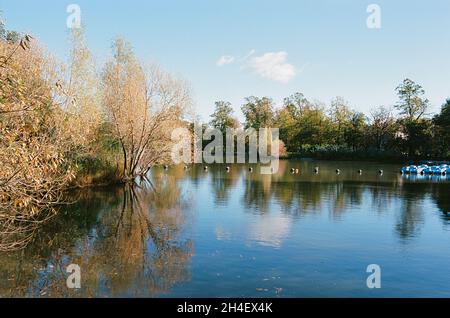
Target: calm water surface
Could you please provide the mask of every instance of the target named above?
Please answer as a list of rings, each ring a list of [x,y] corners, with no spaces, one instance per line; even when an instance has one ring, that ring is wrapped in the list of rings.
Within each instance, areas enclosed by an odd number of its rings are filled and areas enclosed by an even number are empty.
[[[399,165],[352,162],[319,162],[305,161],[280,161],[280,171],[274,176],[260,175],[257,165],[252,173],[248,171],[249,165],[234,165],[228,174],[224,165],[211,166],[206,173],[200,165],[186,171],[181,167],[171,167],[168,172],[157,168],[152,173],[153,186],[144,183],[141,188],[118,188],[76,193],[77,203],[66,208],[37,234],[35,239],[25,250],[0,254],[0,296],[69,297],[91,296],[98,297],[316,297],[324,296],[347,297],[450,297],[450,212],[450,177],[406,177],[398,175]],[[82,286],[80,290],[67,290],[65,267],[72,262],[81,267]],[[381,266],[382,289],[368,289],[366,268],[370,263]],[[292,167],[300,169],[300,175],[289,174]],[[321,167],[318,175],[313,172],[315,165]],[[357,169],[363,169],[363,175],[357,174]],[[341,169],[341,174],[334,173],[336,168]],[[383,175],[378,174],[379,169],[385,170]]]

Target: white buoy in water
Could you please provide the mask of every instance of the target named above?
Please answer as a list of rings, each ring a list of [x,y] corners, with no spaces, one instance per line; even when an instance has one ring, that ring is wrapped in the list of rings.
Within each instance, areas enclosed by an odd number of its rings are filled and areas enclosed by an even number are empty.
[[[336,174],[340,174],[340,169],[336,169]]]
[[[253,168],[251,166],[249,169],[249,172],[253,172]]]
[[[295,169],[295,174],[299,174],[299,169]]]
[[[380,175],[383,175],[384,171],[380,169],[378,172]]]
[[[358,171],[358,174],[362,175],[363,172],[360,168]]]
[[[314,171],[317,175],[319,172],[319,167],[315,167],[314,170]]]
[[[230,167],[228,165],[226,168],[227,173],[228,172],[230,171]]]

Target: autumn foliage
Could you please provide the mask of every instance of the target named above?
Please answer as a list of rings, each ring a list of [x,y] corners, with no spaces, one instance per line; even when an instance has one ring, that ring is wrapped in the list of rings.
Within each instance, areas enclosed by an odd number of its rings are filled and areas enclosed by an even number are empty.
[[[0,160],[1,164],[0,175],[0,231],[7,234],[0,237],[0,250],[20,247],[28,241],[38,224],[55,213],[54,207],[63,201],[62,191],[75,176],[74,171],[64,156],[68,141],[60,124],[64,119],[64,114],[54,100],[53,80],[55,75],[53,66],[40,48],[33,42],[31,37],[26,36],[18,43],[0,42],[0,54],[3,58],[0,70]]]
[[[31,240],[37,227],[57,212],[60,206],[68,203],[64,195],[71,186],[91,186],[101,182],[106,183],[119,182],[134,183],[137,177],[144,177],[153,165],[164,162],[169,158],[171,144],[170,135],[172,128],[179,124],[186,109],[190,104],[189,90],[185,84],[154,66],[145,69],[134,56],[129,45],[124,40],[117,40],[114,44],[114,59],[107,63],[100,74],[85,42],[82,30],[74,30],[70,35],[72,46],[67,63],[61,63],[41,48],[37,41],[27,34],[16,41],[0,39],[0,250],[9,250],[23,247]]]

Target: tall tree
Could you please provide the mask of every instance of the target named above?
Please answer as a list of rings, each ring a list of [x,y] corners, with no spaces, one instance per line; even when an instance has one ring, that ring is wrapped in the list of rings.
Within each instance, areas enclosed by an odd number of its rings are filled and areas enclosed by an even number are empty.
[[[288,97],[284,98],[282,108],[276,111],[275,122],[276,120],[276,125],[280,130],[280,139],[284,141],[288,147],[288,151],[296,151],[299,145],[299,141],[297,140],[299,133],[300,127],[298,123],[301,117],[310,110],[313,106],[304,96],[302,93],[298,92]]]
[[[396,89],[400,101],[395,106],[404,117],[400,122],[403,132],[403,134],[407,137],[402,139],[400,144],[404,146],[410,156],[416,156],[428,153],[430,147],[424,147],[431,133],[431,122],[423,118],[429,106],[429,101],[425,97],[425,92],[422,86],[407,78]]]
[[[144,176],[155,164],[169,161],[172,144],[171,137],[172,129],[180,126],[182,117],[186,109],[191,103],[189,91],[185,83],[163,72],[154,66],[147,71],[136,59],[130,45],[119,38],[113,43],[114,58],[106,64],[103,75],[104,96],[103,101],[111,123],[114,128],[114,135],[118,140],[122,149],[123,161],[122,177],[124,181],[132,181],[138,176]]]
[[[434,121],[436,128],[437,153],[441,156],[448,157],[450,156],[450,97],[443,105],[439,114],[435,116]]]
[[[303,145],[316,145],[325,144],[329,142],[331,123],[330,119],[327,117],[323,106],[319,104],[315,104],[303,109],[302,114],[298,119],[296,125],[296,134],[294,140],[294,146],[298,149]]]
[[[216,101],[215,104],[215,109],[214,113],[210,116],[211,118],[210,125],[215,128],[219,129],[222,133],[226,133],[226,128],[235,128],[236,124],[235,119],[233,115],[233,109],[231,103],[223,101]]]
[[[394,106],[399,110],[402,115],[406,116],[407,120],[412,121],[416,121],[420,119],[426,112],[429,106],[429,100],[424,97],[425,92],[422,86],[407,78],[396,89],[400,101]]]
[[[369,128],[369,134],[376,149],[380,151],[385,149],[387,146],[394,138],[396,130],[396,123],[391,110],[382,106],[379,107],[371,111],[371,122]]]
[[[433,151],[432,143],[434,140],[434,131],[433,122],[428,119],[420,119],[422,120],[414,121],[407,120],[402,121],[403,128],[406,135],[406,139],[401,140],[401,142],[407,151],[409,156],[418,156],[423,157],[432,155]]]
[[[350,121],[351,111],[348,105],[348,103],[344,98],[340,97],[336,97],[331,101],[330,114],[331,119],[334,125],[335,133],[335,142],[338,144],[342,144],[344,141],[344,134],[347,127]]]
[[[100,79],[96,71],[96,67],[91,53],[87,45],[84,30],[83,28],[72,28],[69,34],[70,49],[68,65],[67,83],[63,86],[63,107],[68,116],[67,124],[65,128],[75,140],[78,145],[83,145],[85,148],[94,141],[97,130],[102,120],[102,116],[100,86]]]
[[[350,115],[349,121],[345,128],[344,137],[345,143],[355,151],[360,148],[366,145],[365,136],[367,125],[367,118],[363,113],[359,112],[353,111]]]
[[[303,111],[311,107],[311,103],[309,101],[304,95],[303,93],[297,92],[296,93],[288,97],[284,98],[284,103],[283,108],[287,108],[286,109],[293,118],[297,118],[302,115]]]
[[[271,98],[265,97],[260,98],[254,96],[250,96],[245,99],[246,102],[241,108],[246,120],[245,124],[245,128],[253,128],[258,130],[260,128],[268,128],[272,126],[274,122],[275,116],[273,101]]]
[[[435,120],[434,118],[436,124],[446,129],[450,132],[450,98],[448,98],[444,104],[442,106],[441,110],[439,114],[435,116]]]

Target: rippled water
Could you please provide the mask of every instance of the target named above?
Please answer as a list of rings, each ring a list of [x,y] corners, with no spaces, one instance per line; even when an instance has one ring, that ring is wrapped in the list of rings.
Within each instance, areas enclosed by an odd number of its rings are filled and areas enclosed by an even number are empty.
[[[450,297],[450,213],[450,177],[427,177],[399,176],[397,165],[353,162],[281,161],[279,172],[274,176],[260,175],[257,165],[251,173],[246,165],[232,165],[230,172],[226,172],[225,165],[212,165],[206,172],[201,165],[184,170],[182,166],[153,170],[151,183],[135,188],[119,188],[86,191],[74,194],[79,199],[77,203],[66,208],[37,234],[35,240],[23,251],[0,254],[0,296],[77,297],[81,296],[170,297],[315,297],[320,296],[353,297],[420,296]],[[81,290],[71,290],[66,287],[66,266],[71,263],[78,264],[81,270]],[[369,289],[366,284],[368,264],[378,264],[381,268],[381,289]],[[290,168],[299,168],[300,174],[290,174]],[[321,168],[317,175],[313,171],[316,166]],[[334,171],[338,168],[342,171],[339,175]]]

